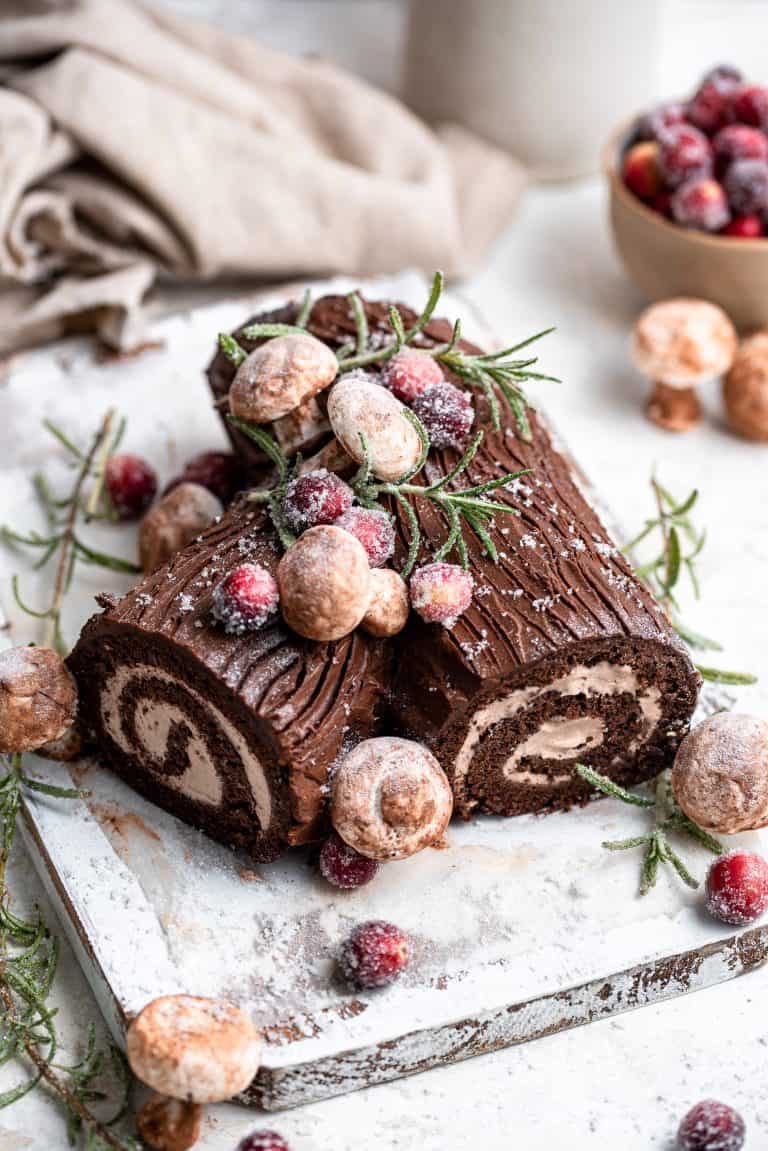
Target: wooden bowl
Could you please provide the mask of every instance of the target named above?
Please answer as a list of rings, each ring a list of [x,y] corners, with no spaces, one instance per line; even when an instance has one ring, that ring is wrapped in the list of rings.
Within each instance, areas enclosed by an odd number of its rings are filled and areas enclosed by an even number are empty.
[[[679,296],[696,297],[714,302],[724,309],[738,329],[747,330],[768,326],[768,238],[749,240],[711,235],[682,228],[648,207],[623,184],[620,174],[621,155],[629,130],[625,124],[612,138],[605,153],[605,168],[610,190],[610,216],[615,245],[629,275],[645,295],[653,301]]]

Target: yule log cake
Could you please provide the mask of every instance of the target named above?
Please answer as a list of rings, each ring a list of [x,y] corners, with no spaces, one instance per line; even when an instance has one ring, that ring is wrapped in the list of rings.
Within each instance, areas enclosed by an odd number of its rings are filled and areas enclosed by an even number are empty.
[[[448,776],[460,815],[484,811],[507,815],[565,807],[588,798],[588,789],[572,768],[581,759],[624,784],[649,778],[671,759],[688,726],[698,691],[698,676],[664,613],[628,565],[585,497],[570,461],[555,448],[544,422],[524,405],[517,385],[532,361],[483,358],[444,321],[356,298],[324,297],[309,309],[296,304],[253,320],[225,339],[208,372],[217,403],[240,424],[229,429],[259,491],[240,498],[223,519],[88,624],[70,662],[80,682],[84,720],[95,730],[107,760],[121,775],[167,809],[261,859],[326,833],[336,777],[351,759],[350,748],[379,733],[426,742]],[[229,629],[221,598],[246,561],[274,584],[272,609],[248,627]],[[386,541],[387,516],[395,530],[389,548]]]

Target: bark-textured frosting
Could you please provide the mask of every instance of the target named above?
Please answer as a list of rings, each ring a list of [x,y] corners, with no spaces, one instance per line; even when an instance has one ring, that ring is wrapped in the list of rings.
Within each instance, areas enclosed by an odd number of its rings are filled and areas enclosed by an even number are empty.
[[[287,845],[318,838],[326,822],[326,785],[329,768],[341,753],[374,730],[387,682],[389,653],[382,642],[356,632],[334,643],[313,643],[294,635],[280,622],[243,636],[227,635],[210,617],[213,587],[237,564],[249,559],[275,571],[280,552],[263,512],[241,500],[212,529],[88,623],[69,661],[81,686],[82,715],[94,730],[110,766],[151,799],[227,843],[244,848],[259,860],[273,858]]]
[[[395,643],[398,663],[392,707],[395,729],[429,742],[452,780],[458,810],[465,815],[477,809],[509,814],[570,804],[586,797],[586,787],[571,769],[580,757],[626,783],[649,777],[673,756],[695,706],[699,678],[663,612],[616,547],[586,497],[572,462],[555,447],[545,423],[531,412],[532,443],[520,440],[511,411],[502,402],[502,432],[492,430],[486,401],[476,393],[473,398],[486,439],[459,485],[526,468],[532,473],[493,495],[520,511],[518,516],[498,516],[492,533],[500,558],[494,565],[470,532],[466,538],[476,587],[473,603],[451,629],[422,623],[414,615]],[[354,318],[345,297],[326,297],[314,303],[308,330],[336,347],[354,337]],[[422,562],[430,557],[447,532],[441,514],[423,500],[415,505],[425,543]],[[234,370],[221,353],[208,368],[213,393],[225,396]],[[456,452],[432,452],[421,478],[430,483],[456,463]],[[366,310],[373,339],[388,330],[387,304],[369,301]],[[255,446],[235,433],[232,441],[257,474],[264,464]],[[434,320],[424,331],[424,344],[444,342],[451,332],[446,320]],[[291,306],[269,315],[270,320],[290,321],[295,313]],[[398,518],[400,556],[407,540],[407,526]],[[416,317],[408,308],[401,308],[407,325]],[[311,446],[323,443],[322,431]]]

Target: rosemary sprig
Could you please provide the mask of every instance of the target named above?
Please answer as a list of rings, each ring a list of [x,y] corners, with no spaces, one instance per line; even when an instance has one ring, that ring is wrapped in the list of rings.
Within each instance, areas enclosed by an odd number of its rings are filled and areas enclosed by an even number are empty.
[[[361,434],[363,460],[350,484],[360,505],[369,508],[382,508],[382,497],[396,501],[408,525],[409,550],[401,573],[405,579],[413,569],[421,547],[421,532],[413,504],[414,500],[429,500],[445,518],[448,531],[447,537],[433,558],[438,562],[455,550],[462,566],[468,568],[468,556],[463,531],[466,526],[476,535],[494,563],[498,562],[498,551],[488,530],[497,514],[518,515],[517,508],[487,498],[488,494],[529,473],[530,469],[524,469],[464,488],[449,487],[466,469],[478,451],[484,435],[482,430],[477,433],[459,460],[450,471],[432,484],[424,485],[410,482],[423,467],[430,449],[429,435],[423,425],[409,408],[403,412],[416,429],[421,441],[421,454],[415,465],[396,481],[382,482],[373,478],[370,449],[365,437]],[[278,473],[278,482],[271,488],[251,491],[248,496],[249,502],[266,504],[283,547],[288,548],[295,540],[285,521],[283,503],[287,484],[300,472],[301,456],[291,462],[275,439],[262,427],[248,423],[230,415],[228,421],[254,441],[275,465]]]
[[[645,856],[641,873],[640,894],[644,895],[655,886],[660,864],[670,864],[683,882],[694,890],[700,884],[668,841],[669,834],[677,832],[690,836],[715,855],[722,854],[723,848],[719,841],[701,828],[681,811],[676,802],[672,791],[669,771],[662,771],[656,779],[653,798],[626,790],[607,777],[582,764],[576,764],[575,769],[579,776],[592,787],[622,802],[647,809],[654,813],[654,826],[649,832],[621,840],[603,842],[602,847],[610,851],[622,851],[644,846]]]
[[[66,450],[76,470],[75,480],[69,494],[62,498],[55,497],[45,477],[38,473],[34,478],[35,491],[47,518],[50,531],[46,537],[35,531],[21,533],[7,526],[0,527],[0,538],[6,545],[36,550],[39,554],[33,568],[40,569],[57,555],[56,570],[50,604],[42,610],[32,609],[21,597],[17,575],[12,578],[12,591],[17,604],[26,614],[46,622],[43,644],[54,647],[62,656],[68,653],[61,627],[61,616],[64,598],[71,585],[77,562],[97,566],[124,573],[139,574],[140,568],[132,562],[96,550],[82,540],[77,529],[79,519],[88,522],[99,515],[99,508],[104,506],[106,516],[112,516],[105,497],[103,482],[104,469],[108,456],[113,453],[123,434],[125,422],[121,421],[115,430],[116,412],[111,408],[105,415],[87,450],[83,451],[59,428],[50,421],[44,421],[44,425]],[[84,496],[85,485],[93,479],[93,485],[86,503]]]
[[[700,598],[700,586],[696,567],[696,563],[706,543],[706,531],[699,531],[691,521],[690,513],[697,503],[699,492],[695,489],[682,501],[678,501],[653,475],[650,481],[656,505],[656,515],[647,519],[642,530],[623,547],[623,552],[631,554],[638,545],[654,535],[658,536],[659,550],[654,558],[636,568],[637,575],[648,583],[656,597],[669,614],[676,632],[689,648],[696,650],[722,651],[720,643],[688,628],[678,617],[679,605],[676,594],[683,571],[687,574],[695,598]],[[757,682],[757,677],[751,674],[730,671],[694,664],[702,677],[711,682],[732,685],[748,685]]]
[[[118,1138],[111,1129],[125,1113],[131,1078],[121,1053],[111,1046],[108,1058],[121,1083],[122,1097],[117,1112],[108,1120],[99,1120],[91,1109],[91,1104],[107,1098],[98,1083],[107,1063],[106,1054],[97,1048],[93,1026],[89,1027],[85,1055],[77,1064],[56,1062],[60,1042],[55,1022],[55,1011],[47,1004],[57,969],[58,945],[39,916],[35,921],[25,921],[10,910],[11,897],[6,882],[6,869],[23,795],[27,790],[57,798],[81,798],[89,793],[76,789],[55,787],[25,774],[19,754],[6,762],[6,773],[0,781],[0,1066],[14,1059],[30,1063],[32,1072],[15,1086],[0,1094],[0,1110],[10,1106],[44,1083],[63,1104],[69,1143],[74,1146],[81,1131],[86,1138],[86,1151],[141,1151],[135,1138]]]
[[[430,449],[430,441],[426,430],[414,414],[408,410],[407,415],[418,431],[422,444],[421,458],[414,468],[394,482],[383,482],[372,479],[369,446],[361,436],[364,461],[355,477],[350,482],[359,502],[366,507],[377,506],[381,496],[394,498],[406,515],[409,533],[409,551],[401,574],[406,578],[413,568],[421,546],[421,533],[411,500],[427,499],[440,511],[446,521],[448,535],[434,557],[435,561],[442,560],[455,549],[461,565],[466,569],[469,563],[463,531],[465,525],[478,537],[493,563],[499,562],[497,550],[488,530],[497,514],[519,515],[517,509],[487,498],[489,493],[530,472],[526,469],[496,477],[491,480],[464,488],[452,488],[448,486],[464,472],[476,454],[484,437],[484,431],[478,431],[458,462],[448,473],[428,486],[409,482],[421,469]]]
[[[488,401],[494,428],[501,430],[501,414],[498,393],[502,394],[512,410],[521,439],[531,441],[531,431],[527,411],[531,406],[520,386],[528,380],[560,382],[557,378],[532,370],[536,357],[518,357],[521,351],[554,330],[547,328],[514,345],[493,353],[473,355],[458,348],[462,325],[456,320],[448,343],[435,346],[418,345],[421,350],[433,357],[468,384],[482,392]],[[355,344],[346,343],[336,352],[342,372],[383,363],[395,355],[403,346],[410,345],[422,333],[435,311],[443,290],[444,277],[438,270],[434,277],[427,302],[413,325],[406,329],[402,316],[395,306],[388,308],[392,339],[380,346],[371,347],[365,310],[358,294],[354,291],[348,297],[356,325]],[[306,296],[295,325],[275,324],[255,324],[243,329],[244,338],[252,340],[302,332],[309,313]],[[248,354],[232,336],[222,332],[219,337],[219,346],[235,366],[239,367]]]

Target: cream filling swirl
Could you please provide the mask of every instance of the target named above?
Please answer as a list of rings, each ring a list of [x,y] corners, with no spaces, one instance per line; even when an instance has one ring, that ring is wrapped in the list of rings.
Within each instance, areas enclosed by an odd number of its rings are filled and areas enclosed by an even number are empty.
[[[467,728],[464,740],[454,759],[453,776],[455,789],[461,788],[475,754],[485,734],[497,723],[517,716],[546,693],[554,692],[562,696],[584,695],[588,698],[628,693],[636,695],[643,720],[642,731],[627,750],[634,750],[639,740],[646,740],[662,717],[659,688],[649,686],[638,693],[639,686],[636,674],[630,666],[602,661],[591,666],[576,665],[570,671],[547,684],[518,688],[502,698],[492,701],[476,710]],[[545,785],[567,778],[566,774],[555,777],[517,770],[517,764],[526,757],[535,756],[550,760],[570,759],[576,754],[593,750],[601,745],[605,734],[601,717],[583,716],[571,719],[555,717],[545,720],[539,728],[516,746],[500,768],[505,776],[530,783]]]
[[[261,829],[265,831],[270,825],[272,817],[272,799],[264,767],[242,734],[229,719],[198,692],[159,668],[140,664],[121,666],[107,681],[101,689],[101,709],[105,728],[120,748],[128,755],[146,757],[165,785],[197,801],[219,807],[223,798],[222,782],[203,734],[195,730],[193,721],[182,708],[147,695],[140,698],[136,706],[134,725],[141,746],[134,746],[123,728],[120,704],[124,691],[133,682],[148,679],[159,680],[186,694],[208,713],[211,722],[217,726],[238,755],[249,785]],[[187,744],[187,768],[179,775],[165,775],[160,768],[167,755],[168,740],[173,725],[182,722],[193,732]]]

